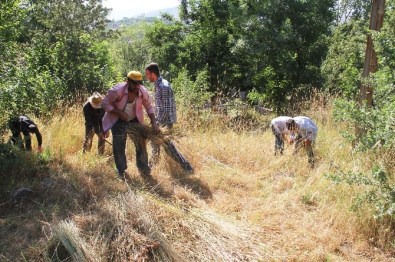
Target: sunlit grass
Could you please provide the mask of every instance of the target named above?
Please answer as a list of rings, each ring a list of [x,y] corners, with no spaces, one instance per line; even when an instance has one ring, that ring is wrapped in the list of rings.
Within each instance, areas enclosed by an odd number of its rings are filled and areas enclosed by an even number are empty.
[[[97,137],[94,138],[92,152],[82,155],[84,132],[82,113],[78,108],[61,115],[55,115],[51,121],[41,125],[44,141],[44,154],[48,158],[53,158],[48,176],[57,184],[51,190],[52,195],[46,203],[64,198],[71,198],[66,204],[72,208],[66,217],[73,227],[79,227],[81,242],[100,252],[94,259],[112,258],[112,261],[126,261],[133,257],[159,261],[218,261],[289,260],[304,261],[331,260],[362,261],[387,259],[386,252],[373,252],[372,241],[386,248],[391,236],[372,219],[374,210],[368,204],[355,211],[351,210],[353,199],[363,189],[342,184],[336,185],[327,179],[325,175],[339,170],[368,173],[378,158],[365,153],[353,153],[350,144],[339,135],[342,125],[334,122],[327,111],[304,113],[317,121],[319,130],[315,151],[317,161],[314,169],[308,165],[306,153],[302,151],[293,156],[293,146],[287,144],[283,156],[274,156],[274,137],[267,126],[272,116],[262,116],[262,128],[246,132],[221,127],[228,120],[219,118],[203,127],[191,125],[188,118],[181,117],[173,138],[177,147],[196,169],[193,175],[184,174],[161,150],[161,162],[152,171],[153,181],[147,181],[140,177],[135,164],[134,144],[128,139],[128,169],[131,179],[127,184],[117,179],[110,145],[106,144],[105,156],[97,156]],[[58,223],[64,223],[65,216],[55,215],[47,220],[54,228],[59,228]],[[55,233],[49,243],[60,241]],[[45,214],[52,212],[50,204],[46,209]]]

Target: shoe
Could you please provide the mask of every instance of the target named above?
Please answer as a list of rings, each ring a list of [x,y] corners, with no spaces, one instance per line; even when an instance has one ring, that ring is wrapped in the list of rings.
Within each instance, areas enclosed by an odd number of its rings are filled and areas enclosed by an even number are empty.
[[[193,174],[194,172],[194,170],[192,166],[187,162],[188,163],[185,163],[183,167],[184,171],[185,171],[190,174]]]
[[[128,177],[128,175],[125,171],[123,172],[118,172],[117,178],[123,181],[124,182],[125,182],[127,177]]]
[[[139,171],[141,176],[144,178],[150,178],[151,176],[151,170],[149,169],[145,170],[141,170]]]

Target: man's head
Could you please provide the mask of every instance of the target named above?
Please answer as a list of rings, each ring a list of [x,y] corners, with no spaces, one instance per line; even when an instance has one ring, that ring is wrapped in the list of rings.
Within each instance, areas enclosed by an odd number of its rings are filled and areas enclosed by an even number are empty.
[[[154,82],[158,79],[160,75],[160,71],[159,67],[157,63],[150,63],[145,69],[145,73],[146,77],[150,82]]]
[[[296,131],[297,125],[296,127],[296,123],[294,119],[290,119],[286,121],[286,126],[289,131]]]
[[[94,92],[93,95],[88,98],[88,100],[92,106],[92,107],[96,109],[100,109],[101,107],[102,99],[103,99],[100,93],[96,92]]]
[[[142,81],[143,80],[142,75],[140,72],[136,71],[131,71],[127,74],[127,78],[129,87],[130,90],[135,88],[143,84]]]
[[[29,134],[30,133],[37,133],[38,129],[36,125],[32,124],[31,123],[28,127]]]

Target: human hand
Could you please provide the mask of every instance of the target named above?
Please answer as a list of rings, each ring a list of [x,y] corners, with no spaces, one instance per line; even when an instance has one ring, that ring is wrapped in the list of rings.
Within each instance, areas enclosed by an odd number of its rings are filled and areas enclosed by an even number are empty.
[[[288,144],[293,144],[295,140],[295,136],[292,134],[290,134],[288,142],[290,143]]]
[[[119,118],[123,121],[127,122],[128,120],[128,116],[125,112],[121,111],[120,111],[118,115],[119,115]]]
[[[105,139],[109,137],[110,133],[110,131],[107,131],[103,133],[103,136]]]
[[[157,123],[156,122],[152,122],[152,127],[155,134],[159,134],[161,132],[159,127]]]

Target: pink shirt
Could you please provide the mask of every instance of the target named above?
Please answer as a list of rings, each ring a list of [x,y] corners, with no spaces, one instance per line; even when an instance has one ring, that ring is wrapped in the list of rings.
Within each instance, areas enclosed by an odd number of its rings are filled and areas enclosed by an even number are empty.
[[[103,118],[102,125],[103,123],[103,130],[106,132],[118,121],[119,117],[117,114],[110,112],[115,108],[122,111],[125,109],[127,103],[128,95],[128,86],[127,82],[123,82],[117,84],[108,91],[102,102],[102,107],[106,112]],[[136,116],[139,122],[144,124],[143,105],[148,115],[149,114],[154,114],[154,107],[152,106],[148,91],[143,85],[139,85],[139,91],[138,96],[136,99]]]

